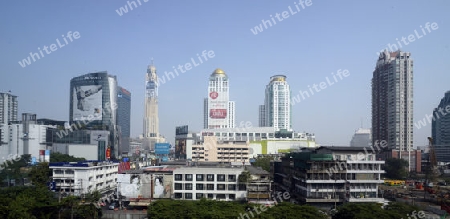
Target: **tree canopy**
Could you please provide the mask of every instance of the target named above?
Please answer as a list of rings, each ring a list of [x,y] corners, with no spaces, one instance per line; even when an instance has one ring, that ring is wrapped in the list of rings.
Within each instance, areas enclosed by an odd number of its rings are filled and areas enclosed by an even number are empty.
[[[273,159],[272,157],[266,156],[261,156],[263,157],[259,157],[255,160],[256,161],[252,163],[253,166],[260,167],[264,170],[269,171],[270,171],[270,161],[274,160]]]
[[[62,154],[58,152],[57,152],[50,154],[50,162],[74,162],[85,161],[86,159],[84,158],[80,158],[74,157],[70,155],[66,154]]]
[[[407,167],[408,169],[408,163],[407,161],[403,159],[393,158],[387,158],[385,162],[384,169],[386,172],[385,176],[388,178],[393,179],[403,179],[407,177],[408,176],[408,172]]]
[[[154,202],[149,206],[148,211],[149,218],[156,219],[170,218],[185,219],[189,219],[193,218],[200,219],[213,219],[243,218],[247,218],[264,219],[276,219],[280,218],[287,219],[327,219],[326,215],[322,213],[316,208],[308,206],[301,206],[286,202],[282,202],[272,207],[260,207],[263,205],[249,204],[243,204],[236,202],[219,201],[203,199],[199,201],[173,200],[159,200]]]
[[[380,204],[374,203],[348,203],[343,205],[337,209],[337,213],[333,215],[332,219],[377,219],[381,218],[386,219],[392,219],[407,218],[407,214],[411,214],[414,211],[418,212],[419,210],[417,207],[397,202],[391,202],[383,209]]]

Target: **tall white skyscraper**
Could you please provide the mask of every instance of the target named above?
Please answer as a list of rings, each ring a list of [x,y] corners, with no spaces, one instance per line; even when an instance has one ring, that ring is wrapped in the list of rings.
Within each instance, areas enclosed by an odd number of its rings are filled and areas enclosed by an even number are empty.
[[[152,60],[152,64],[148,66],[146,76],[145,111],[144,119],[143,136],[145,141],[143,146],[145,150],[148,146],[150,149],[154,149],[154,144],[158,142],[159,138],[159,126],[158,103],[158,77],[156,73],[156,69]]]
[[[229,82],[228,77],[224,71],[218,68],[210,75],[208,89],[208,98],[204,99],[204,129],[231,128],[235,128],[235,105],[234,101],[229,101]]]
[[[388,52],[386,49],[379,57],[377,61],[372,80],[372,146],[377,142],[386,141],[389,149],[398,150],[401,157],[401,152],[412,150],[413,144],[413,61],[409,52],[402,52],[402,51]]]
[[[11,121],[17,121],[18,111],[18,101],[17,96],[15,96],[10,93],[0,93],[0,124],[7,124]]]
[[[275,75],[270,78],[270,81],[265,90],[265,98],[264,105],[259,106],[259,125],[262,127],[274,127],[278,131],[282,129],[290,131],[292,130],[292,107],[290,103],[291,99],[290,98],[291,94],[290,87],[286,80],[286,75]]]

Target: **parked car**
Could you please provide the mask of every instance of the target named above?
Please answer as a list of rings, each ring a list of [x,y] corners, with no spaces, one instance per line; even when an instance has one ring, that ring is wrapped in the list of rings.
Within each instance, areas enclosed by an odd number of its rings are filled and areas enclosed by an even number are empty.
[[[114,202],[113,202],[109,205],[108,209],[110,210],[114,210],[117,206],[118,208],[118,203]]]

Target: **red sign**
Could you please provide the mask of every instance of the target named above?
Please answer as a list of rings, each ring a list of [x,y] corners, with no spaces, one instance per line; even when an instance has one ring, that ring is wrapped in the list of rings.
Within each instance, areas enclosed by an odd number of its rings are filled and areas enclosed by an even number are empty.
[[[111,155],[111,149],[108,147],[106,151],[106,159],[110,159]]]
[[[225,109],[210,109],[210,118],[217,119],[222,119],[226,118],[227,114],[227,110]]]
[[[218,93],[214,91],[209,94],[210,98],[215,99],[218,97]]]

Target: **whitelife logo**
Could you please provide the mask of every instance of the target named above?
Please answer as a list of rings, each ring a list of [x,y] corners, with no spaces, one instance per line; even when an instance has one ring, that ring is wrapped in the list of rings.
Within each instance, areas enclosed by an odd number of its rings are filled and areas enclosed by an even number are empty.
[[[28,57],[18,62],[21,67],[24,68],[29,65],[31,65],[31,59],[35,62],[40,59],[44,57],[44,55],[43,51],[41,51],[44,50],[47,55],[48,55],[55,51],[59,48],[66,46],[69,42],[67,39],[68,38],[72,43],[75,39],[79,39],[81,36],[79,32],[77,31],[71,32],[73,31],[69,31],[66,36],[62,35],[64,43],[61,43],[60,39],[56,39],[56,44],[52,44],[49,46],[44,45],[43,49],[42,50],[40,49],[42,48],[38,47],[39,53],[34,53],[30,52]]]

